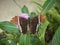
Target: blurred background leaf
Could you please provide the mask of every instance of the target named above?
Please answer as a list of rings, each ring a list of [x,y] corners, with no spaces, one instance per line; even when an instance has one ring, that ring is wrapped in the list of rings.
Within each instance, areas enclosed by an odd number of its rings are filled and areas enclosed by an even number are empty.
[[[52,19],[55,19],[53,20],[59,24],[60,24],[60,14],[58,14],[58,12],[54,9],[53,9],[48,12],[52,17]]]
[[[38,33],[39,37],[39,38],[41,41],[43,45],[45,45],[45,34],[47,27],[49,24],[48,20],[46,20],[39,29]]]
[[[24,5],[21,10],[23,14],[24,13],[30,14],[29,13],[29,12],[28,8]]]
[[[30,34],[21,34],[20,38],[19,39],[19,45],[31,45],[30,40]]]
[[[52,41],[52,45],[60,45],[60,26],[59,26],[55,33]]]
[[[5,31],[11,33],[18,33],[19,31],[19,30],[16,26],[16,25],[12,23],[7,21],[2,21],[4,22],[0,22],[0,28]]]
[[[42,7],[43,9],[42,10],[42,14],[47,13],[45,12],[49,12],[47,11],[52,8],[56,1],[57,0],[46,0]]]
[[[40,38],[35,35],[31,35],[31,44],[34,45],[42,45],[41,41],[38,39]]]

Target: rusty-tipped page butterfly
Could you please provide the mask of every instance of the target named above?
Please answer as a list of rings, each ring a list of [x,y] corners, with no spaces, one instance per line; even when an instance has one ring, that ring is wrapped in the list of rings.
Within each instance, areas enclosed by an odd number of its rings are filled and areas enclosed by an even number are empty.
[[[22,33],[26,33],[28,31],[33,34],[34,34],[38,31],[35,30],[37,30],[38,20],[38,16],[34,16],[33,18],[28,17],[27,19],[20,16],[19,19],[20,26],[22,31]]]
[[[38,30],[38,25],[39,27],[40,23],[43,23],[45,21],[46,17],[45,15],[38,15],[34,16],[33,18],[31,18],[27,16],[26,15],[27,18],[24,17],[24,18],[20,16],[16,16],[12,18],[11,22],[15,23],[18,27],[19,24],[20,31],[25,34],[27,31],[28,31],[33,34],[35,34]]]

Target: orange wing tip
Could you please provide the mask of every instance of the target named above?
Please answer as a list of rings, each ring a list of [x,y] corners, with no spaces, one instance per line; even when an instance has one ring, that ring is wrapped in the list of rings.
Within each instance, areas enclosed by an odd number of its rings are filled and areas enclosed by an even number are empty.
[[[17,25],[18,23],[18,16],[14,16],[10,21],[15,24]]]
[[[43,22],[46,20],[46,16],[41,14],[40,17],[40,21]]]

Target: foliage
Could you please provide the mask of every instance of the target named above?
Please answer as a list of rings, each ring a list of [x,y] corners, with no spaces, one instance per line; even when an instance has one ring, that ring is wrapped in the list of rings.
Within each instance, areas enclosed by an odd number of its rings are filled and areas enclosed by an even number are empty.
[[[15,33],[13,32],[18,33],[19,31],[19,30],[16,26],[16,25],[12,23],[7,21],[2,21],[4,22],[0,22],[0,27],[1,29],[11,33]]]
[[[21,8],[22,13],[26,13],[29,14],[28,8],[24,5],[22,9]]]
[[[43,44],[44,45],[45,43],[45,35],[46,29],[49,24],[50,23],[46,20],[39,29],[38,36],[39,34],[39,38]]]
[[[60,26],[59,26],[56,32],[55,33],[55,34],[52,41],[52,45],[60,45],[60,35],[59,37],[60,33]]]

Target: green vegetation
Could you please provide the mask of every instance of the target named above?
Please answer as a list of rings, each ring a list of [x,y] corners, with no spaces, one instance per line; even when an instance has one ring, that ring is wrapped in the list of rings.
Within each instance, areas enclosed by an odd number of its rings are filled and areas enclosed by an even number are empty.
[[[21,13],[27,13],[28,15],[28,17],[29,15],[31,19],[35,16],[36,16],[37,13],[38,15],[38,16],[42,14],[42,15],[46,16],[46,20],[43,22],[40,23],[42,24],[38,26],[38,32],[35,34],[31,34],[30,32],[26,32],[24,35],[21,31],[20,33],[20,28],[17,28],[16,25],[11,22],[7,21],[0,22],[0,29],[4,30],[2,31],[4,32],[0,33],[0,45],[60,45],[60,0],[46,0],[42,6],[40,3],[39,3],[35,1],[32,1],[33,3],[39,6],[36,10],[36,12],[32,12],[30,13],[27,7],[24,5],[21,11],[23,12]],[[39,9],[39,7],[40,7],[40,8]]]

